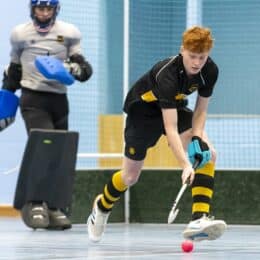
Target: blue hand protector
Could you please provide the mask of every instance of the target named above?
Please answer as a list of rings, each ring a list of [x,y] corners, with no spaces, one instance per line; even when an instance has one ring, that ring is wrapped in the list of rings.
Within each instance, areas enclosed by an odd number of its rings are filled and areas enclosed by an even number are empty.
[[[51,79],[56,80],[65,85],[70,85],[74,83],[75,79],[70,73],[64,66],[63,62],[56,58],[51,56],[37,56],[35,60],[35,65],[39,72],[48,79]]]
[[[1,131],[6,128],[15,121],[15,117],[19,103],[19,98],[14,94],[10,91],[3,89],[4,90],[0,90],[0,131]]]
[[[203,167],[206,163],[210,161],[211,157],[211,154],[208,145],[199,137],[196,136],[192,137],[192,140],[188,146],[188,153],[189,159],[192,164],[194,164],[197,159],[200,162],[198,166],[198,168],[199,168]]]
[[[1,90],[0,91],[0,119],[4,119],[10,117],[15,117],[19,103],[19,99],[15,94],[10,91],[3,89]]]

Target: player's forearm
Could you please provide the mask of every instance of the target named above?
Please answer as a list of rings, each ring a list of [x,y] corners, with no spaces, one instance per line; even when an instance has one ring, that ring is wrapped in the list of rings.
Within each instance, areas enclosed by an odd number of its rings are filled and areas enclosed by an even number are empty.
[[[206,98],[204,97],[198,96],[196,103],[196,104],[193,115],[192,124],[192,132],[193,136],[197,136],[202,137],[205,126],[207,115],[208,106],[210,98]]]
[[[177,109],[162,109],[162,113],[163,117],[165,132],[166,130],[166,134],[168,141],[168,143],[174,154],[181,168],[183,169],[190,166],[190,164],[187,157],[182,144],[179,133],[178,132],[177,121],[178,123]]]
[[[179,135],[177,131],[172,131],[168,133],[167,134],[168,142],[170,147],[178,162],[180,167],[183,169],[192,165],[190,163],[183,148],[181,140]]]
[[[193,116],[192,125],[192,136],[197,136],[202,137],[203,133],[205,127],[207,114],[206,111],[195,111]]]

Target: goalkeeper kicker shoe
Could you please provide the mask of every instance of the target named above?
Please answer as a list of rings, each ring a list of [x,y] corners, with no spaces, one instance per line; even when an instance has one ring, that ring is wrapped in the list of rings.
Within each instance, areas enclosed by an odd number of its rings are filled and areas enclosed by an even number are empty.
[[[105,230],[105,227],[107,223],[108,218],[110,214],[110,212],[102,212],[98,207],[97,203],[100,198],[101,198],[102,194],[100,194],[95,198],[94,202],[92,212],[88,218],[87,223],[88,232],[89,238],[92,242],[99,242],[101,239]]]
[[[214,218],[210,218],[205,215],[199,219],[191,221],[186,228],[183,233],[184,238],[187,239],[196,241],[209,240],[214,240],[218,238],[223,234],[227,227],[226,223],[222,220],[214,220]]]
[[[48,210],[47,206],[45,202],[39,203],[41,202],[36,203],[30,202],[24,205],[21,211],[21,215],[24,222],[27,226],[33,229],[44,228],[46,228],[49,224],[49,218],[47,210]]]
[[[72,227],[71,222],[67,216],[59,209],[48,209],[49,219],[49,224],[47,228],[47,229],[56,230],[62,230],[69,229]]]

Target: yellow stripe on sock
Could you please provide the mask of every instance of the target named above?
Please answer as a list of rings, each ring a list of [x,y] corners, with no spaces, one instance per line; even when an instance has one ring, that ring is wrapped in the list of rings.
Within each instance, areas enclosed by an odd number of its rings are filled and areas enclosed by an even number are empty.
[[[202,212],[209,213],[209,211],[210,205],[206,203],[193,203],[192,208],[192,213],[197,212]]]
[[[201,195],[206,196],[210,198],[212,198],[213,192],[214,191],[210,189],[205,187],[197,186],[199,187],[193,187],[192,190],[192,197],[196,196],[197,195]]]
[[[102,205],[107,209],[111,209],[113,206],[113,204],[111,204],[107,203],[105,199],[104,200],[104,195],[102,195],[101,200]]]
[[[199,168],[194,172],[201,174],[207,175],[213,177],[214,177],[215,171],[215,164],[213,162],[209,162],[202,167],[203,168]]]
[[[114,202],[118,200],[119,200],[120,197],[114,197],[110,194],[108,190],[107,185],[105,185],[104,192],[105,197],[107,197],[110,201]]]
[[[112,177],[112,182],[114,186],[118,191],[122,192],[126,190],[128,188],[124,183],[122,179],[122,171],[119,171],[115,173]]]

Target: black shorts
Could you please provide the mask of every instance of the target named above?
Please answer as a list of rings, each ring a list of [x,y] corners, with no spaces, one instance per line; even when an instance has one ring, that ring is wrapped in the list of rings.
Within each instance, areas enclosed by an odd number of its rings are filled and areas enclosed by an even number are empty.
[[[134,114],[128,114],[126,120],[126,124],[124,133],[125,141],[125,156],[131,159],[136,160],[143,160],[146,155],[147,149],[154,146],[157,142],[161,136],[161,135],[165,133],[162,116],[160,115],[154,117],[147,115],[140,115]],[[192,121],[193,111],[185,107],[186,108],[178,109],[178,132],[182,133],[192,127]]]

